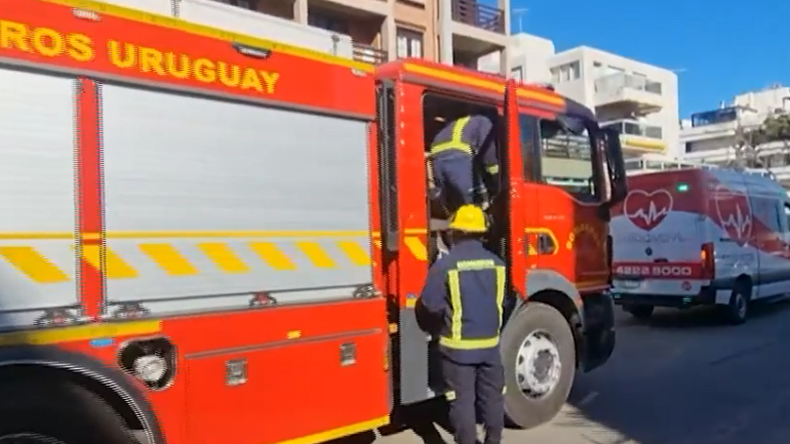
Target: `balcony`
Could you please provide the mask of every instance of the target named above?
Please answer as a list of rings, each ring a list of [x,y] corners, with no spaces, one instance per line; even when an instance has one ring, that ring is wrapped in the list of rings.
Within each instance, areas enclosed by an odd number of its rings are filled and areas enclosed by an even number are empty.
[[[505,16],[504,11],[492,6],[480,3],[475,0],[452,0],[452,17],[453,21],[500,34],[505,34]]]
[[[617,108],[619,112],[625,114],[644,115],[660,111],[664,105],[664,100],[662,96],[662,83],[650,80],[645,77],[622,73],[614,73],[595,80],[595,107],[602,107]]]
[[[454,58],[474,60],[482,56],[505,48],[509,42],[506,27],[506,20],[505,11],[489,5],[484,4],[476,0],[451,0],[442,9],[451,20],[443,21],[444,26],[449,26],[451,30]]]
[[[353,60],[376,65],[384,63],[388,60],[388,52],[370,45],[358,43],[353,43]]]
[[[620,120],[600,124],[602,128],[614,128],[620,133],[621,143],[625,150],[637,151],[641,153],[647,152],[658,153],[663,153],[666,148],[666,144],[663,139],[663,129],[659,126],[643,124],[639,122],[631,120]]]

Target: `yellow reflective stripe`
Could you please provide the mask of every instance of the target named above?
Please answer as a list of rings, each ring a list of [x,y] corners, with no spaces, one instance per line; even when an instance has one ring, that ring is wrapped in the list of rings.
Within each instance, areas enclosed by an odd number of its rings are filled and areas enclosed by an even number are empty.
[[[50,260],[44,255],[37,252],[34,248],[26,246],[6,246],[0,248],[0,256],[22,273],[26,275],[35,282],[43,284],[49,284],[63,282],[70,280],[69,276],[62,271]]]
[[[496,274],[496,301],[499,318],[499,325],[498,330],[502,328],[503,306],[505,293],[506,271],[505,266],[497,266],[494,260],[467,260],[457,262],[456,269],[448,271],[448,282],[452,312],[450,337],[441,337],[439,343],[445,347],[462,350],[469,350],[491,348],[499,345],[499,336],[488,338],[464,339],[462,335],[462,316],[463,312],[461,296],[460,279],[460,271],[494,270]]]
[[[435,155],[441,152],[453,149],[457,149],[466,153],[472,155],[472,147],[468,143],[464,143],[462,139],[463,131],[470,120],[472,116],[467,116],[457,120],[454,124],[450,141],[439,143],[432,146],[430,150],[430,155]]]
[[[207,256],[211,259],[218,268],[227,273],[246,273],[250,272],[249,266],[234,252],[230,246],[224,243],[210,242],[198,243],[198,248]]]
[[[322,268],[331,268],[336,267],[336,263],[324,250],[319,243],[310,241],[302,241],[300,242],[296,242],[296,246],[305,254],[314,266]]]
[[[179,252],[173,245],[165,243],[148,243],[139,245],[139,249],[161,267],[167,274],[175,276],[185,276],[198,274],[199,272],[190,261]]]
[[[488,166],[484,169],[490,174],[498,174],[499,172],[499,165],[489,165],[491,166]]]
[[[99,245],[82,245],[82,256],[97,270],[103,270],[107,278],[112,279],[119,279],[134,278],[138,277],[138,273],[136,269],[131,266],[118,255],[105,246]]]
[[[466,260],[464,261],[457,261],[456,267],[458,271],[471,271],[478,270],[495,269],[497,264],[492,260]]]
[[[498,266],[495,268],[496,274],[496,280],[497,290],[496,301],[499,314],[499,330],[502,326],[503,314],[503,306],[505,294],[506,280],[506,268],[503,266]]]
[[[462,338],[462,317],[463,311],[462,307],[460,283],[460,275],[458,270],[450,270],[448,273],[448,282],[449,286],[452,312],[451,323],[451,338],[456,341],[460,341]]]
[[[499,344],[499,337],[475,339],[456,339],[444,337],[440,338],[439,343],[444,346],[449,348],[461,350],[470,350],[492,348]]]

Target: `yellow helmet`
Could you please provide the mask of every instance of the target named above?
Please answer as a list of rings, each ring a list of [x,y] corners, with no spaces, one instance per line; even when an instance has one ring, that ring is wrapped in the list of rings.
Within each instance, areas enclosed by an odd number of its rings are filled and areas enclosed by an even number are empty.
[[[485,215],[482,209],[477,206],[471,204],[467,204],[460,207],[453,216],[450,222],[449,227],[450,229],[470,233],[483,233],[487,231],[487,224]]]

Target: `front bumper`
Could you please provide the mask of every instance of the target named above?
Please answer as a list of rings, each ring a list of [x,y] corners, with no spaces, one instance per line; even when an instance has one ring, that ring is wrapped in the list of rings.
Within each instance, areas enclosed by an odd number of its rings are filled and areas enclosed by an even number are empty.
[[[580,348],[580,367],[584,372],[588,372],[606,363],[611,356],[615,347],[616,340],[615,329],[614,303],[609,293],[589,295],[583,296],[583,322],[581,334],[582,344]]]

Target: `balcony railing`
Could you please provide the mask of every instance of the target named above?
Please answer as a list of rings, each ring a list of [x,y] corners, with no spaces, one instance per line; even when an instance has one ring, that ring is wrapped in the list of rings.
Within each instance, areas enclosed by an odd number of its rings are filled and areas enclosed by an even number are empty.
[[[662,127],[644,124],[634,121],[623,120],[600,124],[602,128],[615,128],[621,135],[630,136],[635,136],[661,140],[663,137]]]
[[[386,62],[388,59],[388,52],[384,50],[368,45],[357,43],[353,43],[353,56],[354,60],[377,65]]]
[[[457,22],[462,23],[493,32],[505,34],[505,16],[504,11],[492,6],[482,4],[475,0],[452,0],[452,19]]]
[[[612,92],[624,88],[634,89],[660,95],[662,94],[662,85],[660,82],[652,81],[643,76],[639,76],[623,73],[615,73],[596,79],[595,84],[596,91],[601,92]]]

